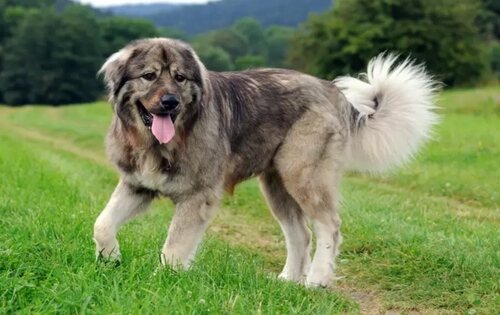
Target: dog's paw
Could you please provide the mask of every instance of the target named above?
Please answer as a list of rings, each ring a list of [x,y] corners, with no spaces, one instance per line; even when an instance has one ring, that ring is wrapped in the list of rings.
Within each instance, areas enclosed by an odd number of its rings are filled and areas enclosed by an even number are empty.
[[[172,255],[166,254],[161,252],[159,257],[161,266],[166,267],[172,270],[177,271],[188,270],[192,264],[192,260],[181,261],[183,260]]]
[[[96,263],[101,266],[110,267],[118,267],[120,266],[122,262],[121,259],[115,259],[117,260],[104,258],[101,256],[96,258]]]
[[[316,288],[327,288],[332,284],[329,282],[325,282],[327,281],[321,282],[313,282],[309,281],[306,279],[305,283],[306,287],[315,289]]]
[[[333,272],[328,270],[329,271],[324,271],[322,272],[317,270],[309,273],[306,279],[305,283],[307,287],[312,288],[326,288],[331,286],[334,276]]]
[[[102,247],[102,248],[98,246],[96,248],[96,262],[105,263],[111,263],[109,264],[119,265],[121,262],[121,254],[117,243],[115,246],[111,247]]]
[[[283,281],[296,282],[294,283],[304,284],[306,276],[304,275],[294,274],[289,272],[285,270],[284,270],[278,275],[278,279],[282,280]]]

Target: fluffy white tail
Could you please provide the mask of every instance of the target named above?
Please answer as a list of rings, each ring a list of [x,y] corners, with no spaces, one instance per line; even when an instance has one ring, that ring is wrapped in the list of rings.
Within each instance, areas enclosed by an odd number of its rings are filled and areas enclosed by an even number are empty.
[[[426,71],[423,65],[417,65],[409,58],[396,65],[398,56],[390,54],[381,54],[369,62],[366,74],[362,74],[361,79],[350,77],[339,77],[334,81],[358,113],[351,145],[351,157],[350,168],[361,171],[382,172],[394,167],[400,166],[412,158],[422,143],[430,137],[432,128],[439,120],[435,112],[435,96],[440,87]]]

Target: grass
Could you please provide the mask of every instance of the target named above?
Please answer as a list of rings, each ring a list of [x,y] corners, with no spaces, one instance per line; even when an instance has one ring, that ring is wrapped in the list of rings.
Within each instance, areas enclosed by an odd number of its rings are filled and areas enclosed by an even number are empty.
[[[343,277],[332,290],[311,290],[274,279],[285,261],[284,241],[260,194],[256,181],[252,180],[239,186],[234,197],[225,199],[220,214],[211,227],[193,268],[186,273],[159,269],[158,256],[172,212],[172,204],[166,200],[155,202],[151,212],[125,226],[119,234],[124,261],[119,267],[95,264],[91,237],[93,223],[116,184],[117,175],[106,160],[102,143],[111,114],[110,107],[104,103],[59,108],[47,107],[0,108],[0,275],[0,313],[207,313],[322,314],[397,311],[395,312],[494,314],[500,307],[500,210],[498,196],[500,189],[500,94],[497,87],[472,90],[456,90],[443,93],[441,100],[443,121],[436,133],[436,138],[413,163],[398,172],[379,178],[349,174],[343,182],[343,242],[337,273]]]

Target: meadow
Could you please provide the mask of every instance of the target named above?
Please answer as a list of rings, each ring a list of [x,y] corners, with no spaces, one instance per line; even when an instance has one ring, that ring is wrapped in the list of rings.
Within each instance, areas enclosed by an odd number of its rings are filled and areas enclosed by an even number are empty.
[[[173,204],[165,199],[155,202],[150,212],[126,225],[119,234],[123,258],[122,265],[114,266],[95,262],[92,234],[94,220],[105,204],[117,181],[117,174],[105,158],[103,140],[110,120],[111,108],[105,102],[65,107],[30,106],[14,109],[0,106],[0,314],[17,313],[79,313],[242,314],[326,314],[347,313],[470,314],[492,314],[500,310],[500,86],[486,88],[445,91],[440,97],[442,120],[431,143],[405,168],[381,177],[348,173],[343,182],[342,230],[344,238],[338,262],[338,279],[332,289],[309,289],[275,279],[285,260],[285,245],[280,229],[268,211],[255,180],[247,181],[238,187],[233,197],[227,196],[217,218],[212,224],[192,269],[186,272],[175,272],[159,266],[159,254],[173,210]]]

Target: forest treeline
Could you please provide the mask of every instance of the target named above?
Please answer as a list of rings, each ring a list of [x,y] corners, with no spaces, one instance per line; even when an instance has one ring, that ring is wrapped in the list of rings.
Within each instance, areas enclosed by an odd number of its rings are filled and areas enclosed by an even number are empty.
[[[295,27],[306,19],[309,13],[314,12],[322,12],[329,8],[332,4],[332,0],[224,0],[213,1],[203,5],[183,5],[177,8],[169,8],[165,11],[161,11],[144,15],[144,16],[160,26],[166,26],[181,29],[188,34],[200,34],[212,30],[224,28],[233,24],[239,19],[250,16],[255,18],[264,26],[277,25]]]
[[[499,5],[494,0],[409,0],[337,0],[332,8],[322,13],[312,15],[298,28],[271,25],[265,27],[257,20],[250,17],[239,19],[229,27],[190,37],[181,30],[157,27],[149,20],[113,16],[67,0],[0,0],[0,103],[13,105],[28,104],[67,104],[93,101],[103,96],[103,87],[95,75],[105,58],[133,39],[160,36],[180,38],[191,43],[209,69],[218,71],[237,70],[266,66],[295,68],[330,80],[340,74],[352,74],[361,71],[370,57],[388,49],[427,63],[432,73],[449,86],[475,84],[497,78],[500,71],[500,47],[498,43],[500,30]]]

